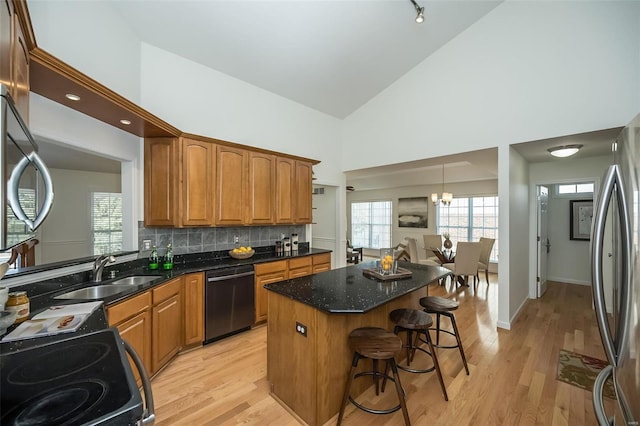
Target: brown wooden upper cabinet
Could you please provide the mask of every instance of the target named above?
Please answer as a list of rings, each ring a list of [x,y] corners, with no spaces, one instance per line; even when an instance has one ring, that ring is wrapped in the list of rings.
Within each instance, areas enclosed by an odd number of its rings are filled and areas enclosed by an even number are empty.
[[[280,224],[285,223],[294,223],[294,198],[295,172],[295,160],[287,158],[277,158],[276,163],[276,223]]]
[[[183,137],[179,139],[173,138],[145,138],[145,226],[167,226],[176,227],[199,226],[236,226],[243,225],[311,223],[311,187],[312,163],[263,152]]]
[[[215,221],[216,225],[242,225],[246,223],[245,217],[247,204],[246,199],[247,190],[248,152],[245,150],[226,146],[218,145],[216,149],[216,166],[217,170],[216,175],[216,210]]]
[[[181,225],[186,226],[212,226],[214,222],[214,190],[216,159],[216,146],[210,143],[181,138],[181,160],[179,165],[181,176]]]
[[[300,161],[296,161],[295,164],[294,209],[295,214],[294,219],[294,223],[303,223],[307,224],[312,222],[312,165],[309,163]]]
[[[144,153],[144,197],[145,201],[144,218],[145,226],[178,226],[178,198],[177,194],[178,172],[178,144],[176,138],[154,138],[145,140]]]
[[[273,224],[275,215],[275,194],[276,180],[275,176],[276,168],[276,157],[272,155],[256,152],[249,152],[248,212],[248,222],[251,224]]]
[[[3,3],[0,6],[0,82],[6,86],[18,109],[24,121],[28,124],[29,118],[29,93],[30,89],[29,76],[29,55],[23,29],[18,18],[18,15],[14,9],[12,1],[8,0],[0,0]]]

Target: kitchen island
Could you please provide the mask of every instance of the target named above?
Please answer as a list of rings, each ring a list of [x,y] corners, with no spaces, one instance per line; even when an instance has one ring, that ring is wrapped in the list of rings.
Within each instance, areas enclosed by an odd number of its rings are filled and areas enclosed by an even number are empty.
[[[268,378],[272,395],[286,406],[308,425],[322,425],[338,413],[352,357],[347,340],[349,334],[354,328],[370,326],[394,329],[387,315],[396,308],[410,308],[421,309],[419,299],[427,295],[428,285],[450,274],[449,270],[439,267],[399,262],[399,266],[412,272],[411,277],[397,280],[380,281],[365,275],[363,270],[375,267],[371,262],[340,268],[314,275],[266,285],[268,291]],[[371,381],[360,380],[353,383],[352,395],[357,395],[371,385]]]

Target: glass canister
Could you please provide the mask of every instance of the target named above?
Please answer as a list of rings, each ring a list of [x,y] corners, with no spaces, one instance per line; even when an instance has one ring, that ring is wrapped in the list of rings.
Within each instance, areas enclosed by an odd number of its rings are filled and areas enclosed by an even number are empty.
[[[380,262],[379,260],[380,268],[379,273],[386,275],[395,274],[397,270],[397,265],[395,249],[393,248],[381,248],[380,251]]]
[[[15,322],[17,324],[23,322],[29,318],[30,310],[30,301],[27,295],[27,291],[19,291],[15,292],[11,292],[7,295],[9,296],[5,306],[5,310],[17,312],[17,316]]]

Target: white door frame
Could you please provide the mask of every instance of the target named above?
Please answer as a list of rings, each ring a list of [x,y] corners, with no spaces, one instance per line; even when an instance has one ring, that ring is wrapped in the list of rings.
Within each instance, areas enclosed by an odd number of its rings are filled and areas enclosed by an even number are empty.
[[[536,220],[536,237],[537,247],[536,252],[537,256],[536,269],[537,297],[541,298],[546,291],[547,287],[548,263],[549,244],[548,231],[548,216],[549,194],[549,186],[545,185],[536,185],[536,205],[537,209]],[[546,194],[542,195],[542,188],[546,189]],[[545,199],[545,204],[544,209],[542,202],[543,196]]]

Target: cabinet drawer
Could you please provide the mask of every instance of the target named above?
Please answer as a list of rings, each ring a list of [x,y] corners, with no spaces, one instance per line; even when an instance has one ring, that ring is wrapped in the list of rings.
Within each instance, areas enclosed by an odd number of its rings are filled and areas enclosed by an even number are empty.
[[[155,305],[175,295],[180,293],[181,288],[182,284],[182,278],[178,278],[159,286],[152,289],[153,297],[153,304]]]
[[[151,303],[151,293],[147,291],[147,292],[133,297],[127,300],[107,308],[108,321],[110,326],[117,324],[124,320],[133,316],[140,312],[150,309]]]
[[[315,274],[331,270],[331,264],[329,263],[326,263],[322,264],[318,264],[313,266],[313,273]]]
[[[331,253],[325,253],[323,254],[319,254],[312,257],[314,266],[317,265],[326,263],[330,264],[331,262]]]
[[[294,269],[307,267],[312,265],[312,260],[311,256],[306,256],[304,257],[294,258],[289,260],[289,270]]]
[[[310,275],[312,274],[312,266],[310,265],[305,267],[292,269],[289,270],[289,279]]]
[[[286,260],[281,260],[283,261],[278,261],[266,263],[256,264],[254,267],[255,275],[262,275],[270,273],[285,271],[288,269]]]

